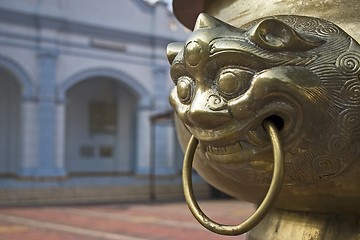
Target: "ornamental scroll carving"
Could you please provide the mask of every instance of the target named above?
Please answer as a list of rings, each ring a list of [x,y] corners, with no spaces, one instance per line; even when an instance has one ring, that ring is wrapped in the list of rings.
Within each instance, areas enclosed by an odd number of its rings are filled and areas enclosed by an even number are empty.
[[[274,16],[256,20],[238,28],[232,26],[212,17],[202,14],[198,19],[194,31],[185,44],[175,43],[168,46],[168,58],[171,64],[171,76],[175,85],[170,96],[170,102],[180,120],[192,135],[199,140],[199,154],[204,161],[216,170],[234,181],[240,183],[269,184],[272,172],[271,148],[262,124],[265,119],[269,119],[275,123],[280,131],[285,151],[285,174],[284,185],[291,186],[296,185],[300,186],[325,182],[346,173],[355,161],[359,161],[360,139],[360,46],[354,39],[333,23],[320,19],[301,16]]]

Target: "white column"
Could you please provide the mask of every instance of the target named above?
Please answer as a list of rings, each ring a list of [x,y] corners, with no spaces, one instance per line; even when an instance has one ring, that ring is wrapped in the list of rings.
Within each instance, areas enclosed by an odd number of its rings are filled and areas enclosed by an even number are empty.
[[[176,174],[177,170],[176,165],[176,159],[174,156],[175,147],[174,140],[174,134],[173,127],[171,122],[166,122],[162,123],[158,123],[155,127],[156,131],[155,138],[155,159],[156,175],[172,175]]]
[[[65,162],[65,132],[66,110],[66,106],[65,102],[62,102],[57,104],[56,108],[55,139],[55,162],[56,168],[63,173],[59,175],[66,175]]]
[[[155,144],[153,144],[154,149],[155,153],[155,157],[154,162],[156,170],[156,175],[173,175],[177,172],[175,162],[173,155],[174,150],[173,135],[173,126],[170,121],[159,123],[154,123],[155,132],[154,137]],[[158,113],[163,113],[169,111],[170,107],[168,102],[168,98],[167,83],[168,68],[160,67],[156,67],[153,72],[154,78],[154,89],[155,111]]]
[[[37,105],[35,101],[29,100],[23,100],[21,104],[21,117],[20,115],[21,123],[21,130],[20,137],[21,135],[20,158],[18,174],[20,176],[31,176],[38,163],[38,132]]]
[[[167,133],[168,147],[166,153],[166,159],[167,165],[171,170],[171,174],[176,174],[177,172],[177,159],[175,155],[176,151],[175,144],[174,139],[175,141],[175,136],[174,127],[172,123],[171,122],[167,128]]]
[[[140,106],[138,110],[137,117],[137,125],[136,129],[137,133],[136,143],[137,147],[136,154],[136,175],[149,175],[150,171],[150,163],[151,155],[150,157],[151,152],[150,147],[151,149],[151,127],[150,118],[151,112],[149,108],[142,106]]]

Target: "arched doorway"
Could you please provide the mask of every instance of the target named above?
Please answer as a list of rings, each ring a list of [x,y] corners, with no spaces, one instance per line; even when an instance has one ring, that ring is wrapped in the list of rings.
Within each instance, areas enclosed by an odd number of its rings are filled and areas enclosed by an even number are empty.
[[[136,119],[136,111],[138,103],[138,97],[130,88],[116,79],[109,77],[89,77],[75,84],[66,91],[66,125],[65,148],[66,168],[69,173],[126,173],[133,172],[134,168],[134,163]]]
[[[19,85],[17,80],[7,69],[0,67],[0,174],[3,175],[15,174],[18,168],[19,162],[21,145],[20,142],[20,103],[21,89]]]

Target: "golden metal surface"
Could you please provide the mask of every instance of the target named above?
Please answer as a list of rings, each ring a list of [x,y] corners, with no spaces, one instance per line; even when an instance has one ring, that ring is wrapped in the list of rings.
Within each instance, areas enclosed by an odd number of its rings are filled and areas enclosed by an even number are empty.
[[[195,29],[181,50],[170,45],[168,50],[172,79],[176,85],[170,95],[170,102],[183,126],[179,132],[182,144],[186,146],[191,134],[198,138],[200,147],[194,161],[194,167],[208,182],[234,197],[257,203],[261,202],[270,183],[272,170],[270,142],[262,126],[264,120],[269,119],[275,123],[280,130],[286,156],[285,166],[284,187],[275,206],[283,209],[316,212],[360,212],[360,165],[358,159],[360,148],[360,79],[360,47],[358,43],[334,24],[322,19],[299,16],[276,16],[259,19],[238,28],[202,13],[198,19]],[[339,204],[340,199],[347,204]]]
[[[354,214],[350,215],[326,214],[315,214],[309,213],[305,214],[300,212],[285,211],[279,210],[273,210],[253,229],[247,234],[247,240],[311,240],[360,240],[360,216]]]
[[[211,220],[200,208],[195,198],[192,186],[192,164],[194,155],[198,144],[198,140],[192,136],[189,143],[185,154],[183,166],[183,185],[185,198],[190,210],[199,223],[209,230],[216,233],[224,235],[239,235],[249,231],[257,225],[267,214],[273,205],[281,189],[283,179],[284,167],[284,155],[279,134],[275,125],[269,121],[265,121],[264,126],[270,137],[273,148],[274,162],[274,172],[268,192],[263,201],[254,213],[244,222],[238,225],[225,225]]]
[[[176,126],[183,149],[192,135],[200,142],[194,157],[194,167],[201,176],[212,185],[237,198],[260,204],[269,187],[273,170],[270,141],[261,124],[266,120],[270,120],[278,127],[284,147],[285,161],[285,169],[283,187],[273,207],[283,210],[315,214],[320,213],[341,216],[351,214],[360,215],[360,112],[360,46],[358,42],[335,24],[320,18],[292,15],[278,15],[257,19],[239,27],[235,27],[205,14],[200,14],[195,26],[195,30],[184,44],[174,44],[168,46],[168,58],[171,65],[171,76],[175,85],[170,95],[170,102],[177,115]],[[355,240],[359,233],[360,229],[354,229],[350,234]],[[322,230],[325,235],[330,231]]]
[[[283,185],[273,209],[248,235],[249,239],[347,239],[360,239],[360,160],[360,52],[358,24],[359,0],[304,1],[262,0],[258,1],[242,0],[213,1],[203,0],[199,6],[204,10],[219,17],[225,22],[205,14],[200,14],[194,25],[194,31],[182,46],[178,43],[168,47],[168,58],[171,65],[171,76],[175,85],[170,95],[170,102],[177,115],[175,122],[181,146],[185,149],[192,135],[199,141],[193,164],[198,173],[213,186],[236,198],[260,204],[268,191],[273,170],[270,140],[262,126],[265,120],[271,120],[278,128],[283,145],[285,157],[285,167]]]
[[[190,29],[194,28],[197,16],[201,13],[206,13],[234,26],[239,27],[255,19],[277,15],[297,15],[310,16],[325,19],[335,23],[355,39],[360,42],[360,32],[358,26],[359,20],[360,4],[360,0],[255,0],[173,0],[173,8],[175,15],[180,21],[183,24]]]
[[[280,15],[298,15],[315,17],[328,20],[335,23],[351,36],[358,41],[360,41],[360,33],[358,29],[360,6],[360,0],[259,0],[255,1],[251,0],[204,0],[204,2],[201,0],[203,8],[201,12],[205,12],[210,15],[215,16],[225,22],[230,23],[235,26],[240,26],[255,19],[269,16]]]

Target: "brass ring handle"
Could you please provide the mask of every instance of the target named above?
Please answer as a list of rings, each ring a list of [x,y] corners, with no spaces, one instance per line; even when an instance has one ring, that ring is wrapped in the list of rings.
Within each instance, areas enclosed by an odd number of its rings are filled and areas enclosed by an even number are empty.
[[[224,235],[239,235],[249,231],[257,225],[266,215],[276,200],[277,197],[280,192],[283,180],[284,166],[284,153],[280,138],[277,129],[273,123],[269,121],[265,121],[264,126],[270,137],[273,148],[274,164],[274,170],[272,180],[268,191],[263,201],[254,213],[244,222],[238,225],[224,225],[211,220],[200,208],[195,198],[192,185],[192,168],[193,158],[199,141],[193,136],[191,138],[187,147],[185,154],[183,166],[183,171],[182,175],[183,179],[183,186],[185,198],[186,201],[190,210],[199,223],[209,230],[216,233]]]

